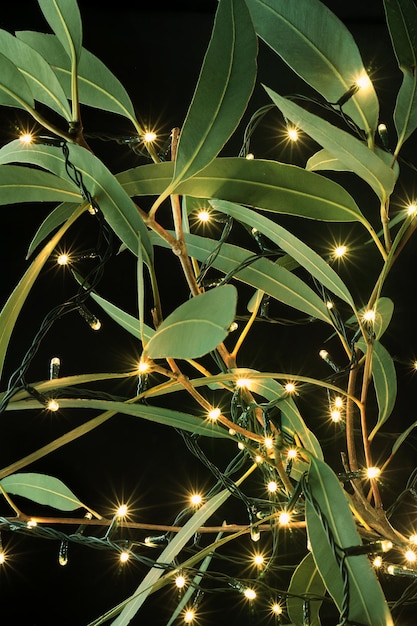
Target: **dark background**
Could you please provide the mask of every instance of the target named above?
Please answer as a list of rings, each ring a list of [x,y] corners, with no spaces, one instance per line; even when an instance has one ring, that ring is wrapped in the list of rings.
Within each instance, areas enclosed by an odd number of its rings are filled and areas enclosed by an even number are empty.
[[[102,2],[79,0],[84,29],[84,46],[99,57],[126,87],[140,119],[168,137],[171,129],[183,122],[197,79],[212,27],[216,1],[116,2],[104,6]],[[50,473],[62,479],[82,501],[109,518],[117,502],[130,500],[133,520],[148,523],[170,524],[187,503],[187,495],[191,489],[207,489],[211,484],[204,467],[189,455],[178,433],[126,416],[118,416],[97,430],[23,470]],[[132,563],[120,569],[113,554],[70,544],[68,565],[63,569],[57,562],[59,543],[5,532],[2,539],[11,556],[0,574],[3,601],[0,624],[83,626],[134,591],[147,569]],[[57,354],[61,359],[63,376],[83,372],[128,371],[140,354],[140,345],[91,305],[91,309],[102,318],[103,330],[94,334],[76,312],[57,321],[40,347],[27,376],[31,382],[48,376],[49,359]],[[325,4],[344,20],[358,42],[366,65],[372,66],[376,87],[384,102],[380,120],[390,117],[400,79],[385,24],[382,2],[343,2],[328,0]],[[327,337],[326,329],[318,328],[312,335],[310,327],[260,327],[253,331],[253,338],[241,354],[241,366],[317,374],[317,355]],[[401,399],[395,409],[395,430],[400,431],[416,418],[410,402],[415,385],[409,367],[415,344],[409,275],[403,268],[415,266],[415,250],[411,243],[404,256],[404,262],[387,285],[387,293],[397,298],[396,318],[386,337],[386,347],[396,352]],[[87,412],[81,416],[70,412],[52,416],[41,410],[2,415],[0,449],[2,468],[88,419]],[[4,380],[18,366],[46,312],[75,291],[70,274],[58,270],[52,262],[47,264],[22,311],[9,351]],[[3,215],[1,231],[1,301],[5,300],[28,265],[25,257],[28,244],[50,207],[27,205],[1,208]],[[112,258],[98,292],[134,315],[136,306],[134,260],[125,253]],[[258,624],[264,617],[264,608],[251,616],[246,604],[223,583],[223,592],[204,598],[202,624]],[[304,149],[284,147],[275,129],[283,121],[273,113],[253,139],[253,151],[258,155],[303,165],[315,146],[307,141]],[[50,32],[35,1],[3,3],[0,26],[11,32],[28,29]],[[259,60],[259,81],[284,94],[291,94],[305,87],[261,44]],[[132,624],[166,624],[176,604],[175,592],[165,590],[149,598]],[[167,308],[187,298],[187,289],[169,253],[161,255],[163,296]],[[118,172],[143,162],[125,147],[91,138],[91,145],[112,171]],[[128,134],[133,131],[126,119],[85,108],[83,119],[86,133]],[[388,503],[393,500],[416,463],[412,438],[383,487]],[[324,252],[332,237],[356,237],[355,228],[309,225],[307,230],[297,223],[298,234]],[[356,283],[358,292],[367,293],[377,262],[370,254],[365,264],[359,259],[344,271],[348,280]],[[22,112],[3,108],[1,112],[2,143],[14,138],[16,130],[28,123]],[[206,451],[222,470],[233,453],[228,443],[207,443]],[[247,523],[246,510],[231,500],[215,521]],[[281,567],[296,562],[297,550],[304,550],[302,537],[293,532],[283,553]],[[68,236],[67,244],[76,236],[78,248],[89,248],[97,233],[86,223]],[[338,436],[317,422],[317,434],[327,441],[328,455],[338,459]],[[255,110],[269,102],[261,87],[257,87],[241,129]],[[111,392],[127,398],[136,392],[133,381],[117,383]],[[360,181],[351,191],[362,205],[375,202]],[[303,401],[313,421],[320,412],[309,395]],[[241,143],[239,134],[225,148],[226,155],[236,155]],[[21,501],[23,512],[42,515],[42,510]],[[237,544],[239,557],[251,548],[248,538]],[[403,612],[396,623],[400,626],[416,623]],[[410,139],[405,154],[411,158],[416,140]],[[187,398],[178,397],[179,408],[187,410]],[[285,588],[285,577],[277,576],[277,588]],[[11,515],[9,507],[2,503],[0,514]],[[334,624],[338,617],[331,614],[323,624]],[[136,533],[133,538],[141,542],[148,533]],[[414,196],[412,176],[406,192]],[[249,243],[245,232],[234,235]],[[259,492],[255,482],[247,487]]]

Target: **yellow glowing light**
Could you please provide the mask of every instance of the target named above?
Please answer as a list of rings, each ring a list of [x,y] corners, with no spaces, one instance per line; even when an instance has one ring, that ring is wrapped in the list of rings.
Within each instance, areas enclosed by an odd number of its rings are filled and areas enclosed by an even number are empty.
[[[233,332],[237,330],[239,326],[238,326],[237,322],[232,322],[229,327],[228,331],[231,332]]]
[[[29,520],[28,520],[26,525],[28,529],[29,528],[35,528],[37,526],[37,522],[35,520],[31,519]]]
[[[149,362],[145,361],[140,361],[138,365],[138,369],[139,373],[144,373],[148,371],[150,367]]]
[[[285,385],[285,391],[286,389],[287,393],[291,393],[289,394],[295,393],[296,389],[295,383],[289,382]]]
[[[20,142],[27,145],[31,144],[33,140],[33,135],[30,133],[22,133],[19,137]]]
[[[290,521],[290,516],[289,512],[285,511],[282,511],[279,516],[278,519],[279,525],[282,526],[288,525]]]
[[[239,442],[238,444],[238,448],[241,450],[244,450],[245,448],[245,446],[243,442]]]
[[[261,567],[264,563],[265,560],[262,554],[255,554],[253,558],[253,562],[257,567]]]
[[[67,265],[70,261],[69,255],[65,253],[61,254],[57,257],[57,263],[60,265]]]
[[[407,209],[407,215],[410,216],[415,214],[417,210],[417,205],[415,204],[410,204]]]
[[[417,361],[416,359],[413,363],[413,369],[416,370],[417,370]]]
[[[186,582],[185,577],[181,575],[178,575],[175,580],[176,587],[180,589],[184,587]]]
[[[244,593],[245,597],[249,600],[254,600],[256,597],[256,593],[254,589],[250,588],[246,588],[244,591]]]
[[[290,141],[294,142],[298,141],[299,137],[299,133],[296,127],[288,127],[287,130],[287,134]]]
[[[335,409],[331,411],[330,415],[333,422],[339,422],[341,419],[341,414],[340,410],[336,409]]]
[[[99,319],[95,317],[93,317],[89,323],[90,326],[92,330],[96,331],[100,330],[101,326],[101,323]]]
[[[370,87],[372,83],[368,75],[364,74],[357,78],[355,82],[357,86],[361,89],[364,89]]]
[[[272,437],[265,437],[264,442],[265,447],[268,449],[272,449],[274,445],[274,442]]]
[[[414,545],[417,545],[417,534],[414,534],[409,537],[409,539],[410,543]]]
[[[256,455],[255,458],[255,463],[260,464],[262,463],[264,459],[263,458],[261,455]]]
[[[53,412],[55,412],[59,410],[59,403],[54,399],[50,399],[47,403],[47,409]]]
[[[127,505],[125,504],[121,504],[118,508],[116,512],[116,515],[119,517],[124,517],[127,515],[128,509]]]
[[[387,569],[387,571],[390,575],[394,575],[395,573],[395,566],[393,565],[389,565]]]
[[[295,459],[297,456],[297,450],[293,448],[292,448],[287,451],[287,455],[288,459]]]
[[[389,540],[384,540],[381,542],[381,546],[383,553],[387,552],[393,548],[393,543]]]
[[[376,568],[378,568],[382,566],[382,557],[380,556],[376,556],[373,561],[373,566]]]
[[[203,498],[202,498],[201,494],[195,493],[190,496],[190,501],[193,506],[199,506],[202,502]]]
[[[6,560],[6,557],[4,552],[2,550],[0,553],[0,565],[4,564]]]
[[[272,613],[273,613],[276,615],[282,615],[283,611],[283,610],[282,606],[278,603],[274,603],[271,608]]]
[[[366,470],[366,474],[367,478],[372,479],[374,479],[378,477],[381,471],[380,468],[376,467],[368,467]]]
[[[372,309],[368,309],[370,310],[366,310],[363,314],[363,320],[369,322],[374,322],[375,320],[375,311]]]
[[[254,155],[253,153],[249,153],[246,155],[246,159],[248,160],[252,160],[254,159]]]
[[[343,407],[344,404],[343,401],[342,397],[338,396],[337,395],[334,399],[334,406],[339,409]]]
[[[319,355],[323,360],[327,359],[329,356],[329,352],[328,354],[327,350],[322,349],[321,351],[320,349]]]
[[[197,216],[200,221],[206,223],[210,221],[210,212],[206,209],[202,209],[198,211]]]
[[[157,134],[155,132],[151,131],[146,131],[143,136],[143,141],[146,143],[150,143],[154,142],[157,138]]]
[[[221,410],[218,408],[212,408],[208,413],[209,420],[210,419],[214,421],[216,420],[220,417],[221,413]]]
[[[270,481],[267,486],[267,488],[270,493],[274,493],[277,491],[278,487],[277,483],[274,481]]]
[[[130,553],[128,551],[124,551],[120,553],[119,559],[121,563],[126,563],[129,559],[130,557]]]
[[[251,380],[246,378],[245,378],[241,377],[243,378],[238,378],[235,385],[241,388],[249,388],[251,384]]]
[[[186,623],[190,623],[194,621],[195,617],[195,612],[191,609],[190,609],[186,611],[184,615],[184,622]]]
[[[415,551],[410,549],[408,549],[405,553],[404,555],[406,559],[409,563],[413,563],[416,562],[417,558],[417,555]]]
[[[339,245],[334,249],[333,253],[336,258],[340,258],[344,256],[347,252],[347,246],[343,245]]]

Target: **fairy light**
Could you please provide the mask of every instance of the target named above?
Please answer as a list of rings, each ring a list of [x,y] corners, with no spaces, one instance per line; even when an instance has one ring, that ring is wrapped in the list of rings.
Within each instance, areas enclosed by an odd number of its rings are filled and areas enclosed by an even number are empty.
[[[190,501],[193,506],[197,506],[201,505],[203,499],[201,495],[202,494],[197,493],[190,495]]]
[[[28,529],[33,528],[35,528],[37,526],[37,522],[35,520],[31,519],[27,521],[26,525]]]
[[[275,481],[271,481],[267,484],[267,488],[270,493],[274,493],[277,491],[278,487],[277,483]]]
[[[417,545],[417,534],[414,534],[409,537],[409,542],[413,545]]]
[[[63,253],[59,255],[58,254],[57,261],[58,265],[65,266],[63,265],[68,265],[70,261],[70,258],[68,254],[64,253]]]
[[[181,575],[178,575],[175,579],[175,584],[178,589],[182,589],[185,586],[186,582],[185,577]]]
[[[297,450],[293,448],[291,448],[287,451],[287,455],[288,459],[295,459],[297,456]]]
[[[243,593],[246,598],[251,601],[255,599],[256,597],[256,591],[252,588],[248,588],[245,588]]]
[[[334,306],[334,303],[330,300],[326,302],[326,305],[327,309],[331,310]]]
[[[47,403],[47,409],[52,412],[55,412],[59,410],[59,403],[54,399],[49,399]]]
[[[343,398],[339,396],[336,396],[334,399],[334,404],[335,408],[342,409],[344,405]]]
[[[357,78],[355,82],[355,83],[359,89],[365,89],[370,87],[372,83],[368,75],[367,74],[363,74]]]
[[[336,258],[341,258],[346,255],[347,251],[347,246],[345,245],[340,245],[336,247],[335,246],[333,253]]]
[[[248,153],[245,158],[248,160],[253,160],[254,158],[254,154],[252,153]]]
[[[208,223],[210,220],[210,212],[206,209],[202,209],[198,211],[197,216],[200,222]]]
[[[289,524],[291,517],[289,512],[287,511],[283,511],[279,514],[278,518],[278,522],[280,526],[286,526]]]
[[[119,559],[121,563],[125,563],[129,560],[130,556],[130,553],[127,551],[122,551],[120,554]]]
[[[0,553],[0,565],[3,565],[5,563],[6,559],[5,553],[2,550]]]
[[[117,509],[116,513],[117,517],[121,518],[126,516],[128,512],[128,508],[126,504],[121,504]]]
[[[341,421],[342,417],[340,410],[335,408],[335,409],[332,410],[330,414],[331,420],[336,423]]]
[[[417,371],[417,360],[414,360],[412,365],[413,369]]]
[[[381,567],[383,562],[382,557],[378,555],[373,559],[372,563],[375,568],[379,568]]]
[[[404,556],[407,562],[411,563],[415,563],[417,559],[417,555],[415,551],[411,549],[408,549],[404,554]]]
[[[144,373],[148,371],[150,367],[149,362],[141,360],[138,365],[138,369],[139,373]]]
[[[264,442],[265,448],[269,450],[273,448],[274,444],[274,441],[272,437],[265,437]]]
[[[375,311],[372,309],[367,309],[363,314],[363,319],[364,321],[373,323],[375,320]]]
[[[264,460],[262,456],[260,455],[256,455],[254,461],[255,459],[255,463],[259,464],[263,463]]]
[[[293,127],[288,127],[287,130],[288,139],[293,142],[297,142],[299,138],[299,133],[297,128],[292,126]]]
[[[374,479],[378,477],[379,476],[381,471],[380,468],[376,467],[368,467],[366,470],[366,475],[368,479]]]
[[[238,378],[236,382],[236,386],[240,388],[249,388],[251,384],[251,380],[250,379],[241,377],[242,378]]]
[[[262,554],[258,553],[253,556],[253,562],[255,566],[259,568],[263,566],[265,561],[264,557]]]
[[[33,135],[30,133],[22,133],[19,137],[20,142],[23,144],[28,145],[32,143],[33,141]]]
[[[290,394],[294,394],[296,390],[296,387],[294,383],[290,382],[288,382],[287,384],[286,382],[285,388],[286,392]]]
[[[217,407],[212,409],[208,412],[208,418],[211,420],[215,421],[220,417],[221,413],[221,412],[220,408]]]
[[[274,603],[271,608],[271,611],[274,615],[279,616],[283,614],[283,609],[280,603]]]
[[[155,132],[151,131],[146,131],[143,135],[143,139],[144,143],[150,143],[155,142],[157,138],[157,134]]]
[[[195,618],[195,611],[191,609],[189,609],[185,611],[184,616],[184,622],[188,624],[193,622]]]
[[[238,444],[237,445],[239,450],[244,450],[245,448],[245,446],[243,442],[238,442]]]
[[[101,327],[101,323],[99,319],[94,316],[93,317],[89,323],[90,326],[92,330],[96,331],[100,330]]]
[[[414,215],[416,213],[417,209],[417,205],[413,203],[414,204],[410,204],[407,208],[407,215],[410,216]]]

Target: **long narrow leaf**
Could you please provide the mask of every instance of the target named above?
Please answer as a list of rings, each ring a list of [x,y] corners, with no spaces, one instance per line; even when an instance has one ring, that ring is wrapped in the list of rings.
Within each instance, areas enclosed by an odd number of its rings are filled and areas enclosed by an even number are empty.
[[[76,0],[38,0],[39,4],[44,16],[59,40],[72,62],[78,63],[81,54],[82,44],[82,23],[78,5]]]
[[[0,52],[0,62],[1,66],[0,81],[0,105],[4,105],[18,108],[30,111],[34,109],[34,101],[31,89],[27,81],[16,65],[6,56]]]
[[[24,497],[40,504],[64,511],[71,511],[84,506],[78,499],[62,481],[52,476],[36,473],[17,473],[3,478],[0,482],[1,487],[8,493]]]
[[[82,198],[80,193],[76,186],[70,182],[59,178],[48,172],[23,167],[14,165],[0,165],[0,205],[6,205],[24,202],[70,202],[72,207],[76,201],[78,205]]]
[[[325,595],[325,586],[313,558],[312,553],[308,553],[298,565],[292,577],[290,582],[286,604],[289,618],[295,624],[302,624],[305,612],[304,607],[305,600],[309,601],[309,610],[310,626],[320,626],[319,610],[323,600],[318,598]]]

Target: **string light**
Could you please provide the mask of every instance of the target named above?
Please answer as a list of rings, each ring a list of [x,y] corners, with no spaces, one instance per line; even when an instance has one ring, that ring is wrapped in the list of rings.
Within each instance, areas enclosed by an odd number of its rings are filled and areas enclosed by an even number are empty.
[[[359,89],[364,89],[369,88],[372,84],[370,79],[368,75],[366,74],[362,74],[361,76],[357,78],[355,82]]]
[[[375,311],[372,309],[368,309],[363,313],[363,317],[362,315],[364,321],[373,323],[375,320]]]
[[[417,205],[413,203],[407,207],[407,215],[410,216],[414,215],[415,214],[417,210]]]
[[[292,126],[287,128],[287,133],[288,137],[291,142],[297,142],[299,138],[299,132],[297,128]]]
[[[248,153],[245,158],[248,160],[253,160],[255,158],[253,153]]]
[[[269,450],[273,448],[274,444],[274,441],[272,437],[265,437],[264,442],[265,448]]]
[[[215,421],[219,418],[221,414],[221,410],[218,408],[212,408],[208,413],[208,418],[214,421]]]
[[[295,448],[291,448],[287,451],[287,455],[288,459],[295,459],[297,456],[297,451]]]
[[[175,584],[178,589],[182,589],[185,585],[186,584],[186,580],[184,576],[182,575],[178,575],[175,579]]]
[[[248,587],[244,589],[244,595],[248,600],[253,601],[256,597],[256,591],[252,588]]]
[[[119,556],[119,559],[121,563],[125,563],[129,560],[130,556],[130,552],[125,550],[126,551],[122,551]]]
[[[128,512],[128,508],[126,504],[121,504],[118,508],[116,512],[116,515],[120,518],[126,517],[126,516]]]
[[[54,412],[58,411],[59,409],[59,403],[54,399],[49,399],[46,406],[49,411]]]
[[[258,553],[253,556],[253,562],[255,566],[259,568],[263,566],[265,561],[264,557],[262,554]]]
[[[198,211],[197,216],[200,222],[202,222],[206,223],[210,221],[210,212],[206,209],[202,209]]]
[[[346,255],[347,251],[347,246],[345,245],[338,245],[340,246],[336,246],[333,251],[333,254],[335,258],[341,258]]]
[[[195,611],[191,609],[189,609],[185,611],[184,616],[184,622],[188,624],[189,623],[193,622],[196,616],[195,615]]]
[[[142,140],[143,138],[144,143],[151,143],[155,142],[157,138],[157,134],[153,131],[146,131],[143,135]]]
[[[340,410],[336,409],[333,409],[330,414],[332,421],[336,423],[341,421],[342,417]]]
[[[382,557],[378,555],[373,559],[372,563],[375,568],[379,568],[381,567],[383,562]]]
[[[283,609],[280,603],[274,603],[271,607],[271,611],[274,615],[279,616],[283,614]]]
[[[381,471],[380,468],[376,467],[368,467],[366,470],[366,475],[368,479],[374,479],[378,477],[379,476]]]
[[[410,563],[412,563],[416,562],[417,558],[417,555],[415,551],[411,549],[407,549],[404,555],[406,560]]]
[[[68,254],[64,253],[57,255],[57,261],[58,265],[65,266],[63,265],[68,265],[70,261],[70,258]]]
[[[202,494],[197,493],[190,495],[190,501],[192,505],[192,506],[197,507],[202,504],[203,499],[201,495]]]
[[[274,481],[270,481],[267,486],[267,488],[270,493],[274,493],[277,491],[278,487],[277,483]]]
[[[240,388],[249,388],[251,384],[251,380],[246,378],[240,377],[242,378],[238,378],[236,382],[236,386]]]
[[[20,142],[23,144],[29,145],[30,144],[33,142],[33,135],[30,133],[22,133],[19,137]]]
[[[141,360],[138,365],[138,369],[139,373],[143,373],[147,372],[150,368],[149,362],[147,361],[143,361]]]
[[[296,387],[294,383],[293,382],[289,382],[285,384],[285,388],[286,392],[290,394],[294,394],[296,391]]]

